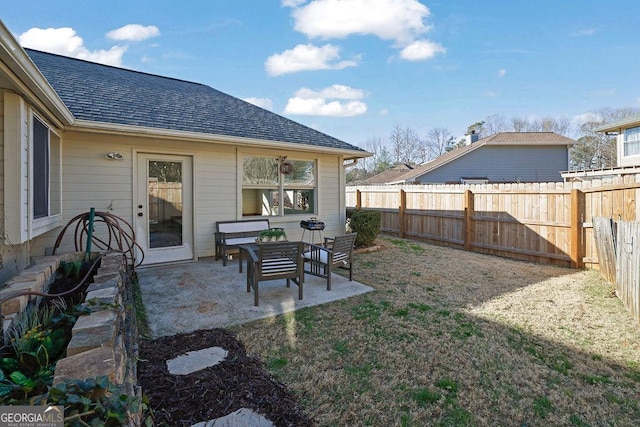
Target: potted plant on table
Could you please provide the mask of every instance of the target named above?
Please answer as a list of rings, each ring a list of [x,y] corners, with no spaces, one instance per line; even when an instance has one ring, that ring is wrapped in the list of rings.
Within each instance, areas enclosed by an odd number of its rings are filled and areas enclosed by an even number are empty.
[[[272,229],[264,230],[260,232],[260,242],[266,242],[281,241],[286,240],[286,232],[281,228],[274,228]]]

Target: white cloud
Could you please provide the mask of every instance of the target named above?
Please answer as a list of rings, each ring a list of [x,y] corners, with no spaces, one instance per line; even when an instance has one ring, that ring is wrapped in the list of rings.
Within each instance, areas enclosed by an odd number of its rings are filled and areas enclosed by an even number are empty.
[[[360,115],[366,113],[367,109],[367,104],[359,100],[364,97],[364,91],[346,86],[336,84],[318,91],[314,91],[307,88],[303,88],[297,91],[293,97],[289,99],[284,111],[285,114],[326,116],[343,117],[350,117]]]
[[[389,114],[389,110],[387,109],[383,109],[379,111],[379,115],[382,116],[387,116]]]
[[[281,5],[283,7],[297,7],[302,4],[306,2],[308,0],[282,0]]]
[[[320,97],[324,98],[347,99],[362,99],[365,95],[363,90],[349,87],[344,85],[335,84],[326,88],[325,88],[320,91],[316,91],[306,88],[299,89],[294,96],[304,99],[312,99]]]
[[[592,112],[587,112],[577,115],[576,114],[573,118],[574,122],[578,124],[579,126],[584,124],[587,123],[598,122],[602,121],[602,117],[599,115]]]
[[[418,35],[427,32],[430,28],[423,23],[423,19],[429,16],[430,12],[428,8],[416,0],[346,0],[342,1],[330,0],[314,0],[292,12],[295,22],[295,29],[311,38],[343,38],[353,34],[374,35],[382,39],[395,41],[402,44],[412,41]]]
[[[419,38],[432,27],[423,21],[431,15],[428,7],[416,0],[314,0],[310,1],[296,0],[282,0],[281,5],[293,8],[292,15],[294,19],[294,29],[312,38],[330,39],[335,38],[345,38],[352,35],[372,35],[384,40],[394,41],[394,47],[401,49],[400,56],[404,60],[415,61],[430,59],[439,53],[445,53],[446,49],[441,44]]]
[[[575,37],[580,37],[591,36],[595,34],[596,30],[592,28],[588,28],[590,29],[584,29],[576,31],[570,33],[570,36]]]
[[[489,90],[487,90],[483,92],[482,95],[483,96],[487,98],[497,98],[499,94],[497,92]]]
[[[501,69],[499,70],[498,71],[498,77],[504,77],[506,75],[507,71],[505,69]]]
[[[72,28],[66,27],[60,28],[49,28],[45,29],[37,28],[32,28],[20,35],[18,39],[22,46],[57,54],[109,65],[117,66],[121,66],[122,62],[122,58],[127,49],[127,46],[115,46],[107,50],[100,50],[90,51],[84,45],[84,41]]]
[[[155,26],[144,26],[137,24],[129,24],[111,31],[106,34],[107,38],[117,41],[140,41],[161,35],[159,29]]]
[[[403,59],[411,61],[418,61],[428,59],[433,57],[439,53],[446,53],[446,49],[442,45],[426,40],[418,40],[401,49],[400,56]]]
[[[247,98],[244,98],[243,100],[259,107],[272,111],[273,109],[273,104],[271,99],[267,98],[262,98],[251,97]]]
[[[356,66],[358,58],[342,61],[340,59],[340,48],[329,44],[319,47],[309,44],[304,45],[298,45],[292,49],[287,50],[279,54],[272,55],[265,61],[265,69],[269,75],[274,76],[302,71],[334,69],[341,69]]]

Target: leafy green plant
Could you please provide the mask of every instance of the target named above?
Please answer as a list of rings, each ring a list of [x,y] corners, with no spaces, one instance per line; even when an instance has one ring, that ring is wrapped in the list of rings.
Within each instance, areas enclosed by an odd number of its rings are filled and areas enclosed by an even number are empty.
[[[82,380],[68,380],[51,388],[47,395],[34,399],[33,404],[64,405],[65,426],[117,426],[128,425],[130,414],[139,413],[146,406],[141,398],[128,396],[124,394],[104,376]],[[152,419],[148,416],[145,420],[144,425],[152,426]]]
[[[269,241],[286,239],[286,233],[284,229],[280,228],[273,228],[265,230],[264,230],[260,232],[260,239],[263,241]]]
[[[380,233],[381,223],[381,214],[379,211],[367,210],[359,210],[354,213],[349,220],[347,232],[357,232],[355,243],[356,247],[368,246],[372,245]]]
[[[80,260],[74,260],[72,261],[60,261],[60,265],[59,269],[62,273],[64,278],[74,277],[79,278],[84,263]]]
[[[7,333],[7,342],[2,349],[2,358],[0,358],[0,402],[16,404],[23,403],[32,396],[44,393],[52,381],[56,361],[65,355],[67,344],[70,338],[70,331],[78,316],[85,310],[78,307],[68,308],[63,300],[58,300],[50,306],[46,305],[38,306],[30,305],[23,311],[17,315]]]

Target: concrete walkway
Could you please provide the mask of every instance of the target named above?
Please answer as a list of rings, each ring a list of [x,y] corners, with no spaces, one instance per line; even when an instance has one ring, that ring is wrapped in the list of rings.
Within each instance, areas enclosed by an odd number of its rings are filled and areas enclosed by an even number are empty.
[[[331,292],[326,290],[326,281],[315,276],[305,275],[304,291],[304,300],[298,300],[298,290],[296,284],[286,289],[285,280],[270,281],[260,283],[260,299],[258,308],[253,305],[253,293],[246,293],[246,273],[239,273],[237,261],[230,261],[225,268],[220,261],[216,261],[212,258],[204,258],[196,262],[191,262],[161,266],[139,267],[137,273],[143,300],[147,313],[149,324],[153,338],[202,329],[223,328],[281,314],[299,309],[342,299],[372,291],[372,288],[334,273]]]

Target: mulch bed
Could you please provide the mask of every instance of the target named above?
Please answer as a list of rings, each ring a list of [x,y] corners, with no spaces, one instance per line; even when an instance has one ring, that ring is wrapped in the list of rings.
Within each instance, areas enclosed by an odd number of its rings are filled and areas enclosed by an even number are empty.
[[[261,360],[247,355],[244,345],[227,330],[213,329],[164,337],[151,341],[141,341],[140,346],[140,360],[138,364],[139,382],[153,412],[156,425],[187,426],[221,417],[244,407],[263,415],[277,426],[314,426],[315,422],[306,416],[294,397],[290,394],[283,383],[279,382],[267,372]],[[168,372],[166,361],[191,351],[195,351],[215,346],[220,347],[229,352],[227,358],[219,364],[187,375],[173,375]]]

